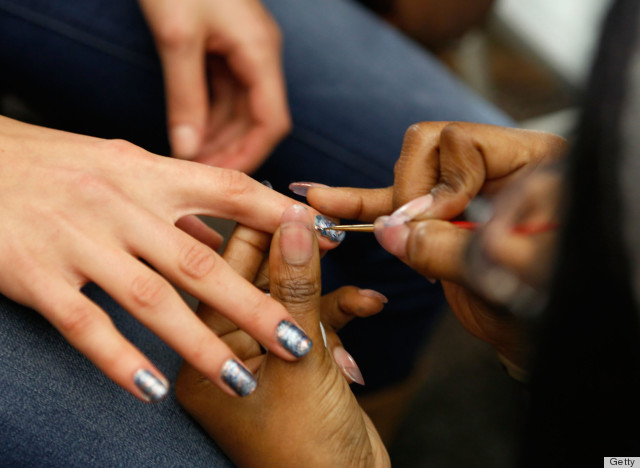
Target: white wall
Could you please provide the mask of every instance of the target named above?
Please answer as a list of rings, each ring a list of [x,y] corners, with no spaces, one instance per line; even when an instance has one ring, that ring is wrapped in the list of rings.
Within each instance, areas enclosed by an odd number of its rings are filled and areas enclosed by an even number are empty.
[[[556,72],[571,84],[579,87],[583,84],[590,65],[594,46],[597,42],[601,20],[612,0],[498,0],[496,6],[496,14],[501,23],[516,35]]]

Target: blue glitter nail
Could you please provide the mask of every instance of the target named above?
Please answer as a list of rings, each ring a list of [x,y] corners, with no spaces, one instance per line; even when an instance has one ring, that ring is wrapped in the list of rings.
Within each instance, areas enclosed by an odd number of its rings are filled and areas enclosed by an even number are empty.
[[[224,382],[230,386],[239,396],[243,397],[252,393],[257,388],[257,383],[252,374],[243,366],[233,359],[229,359],[223,364],[221,375]]]
[[[338,243],[343,241],[345,237],[346,233],[341,231],[335,231],[326,228],[337,225],[336,223],[329,219],[321,215],[316,215],[314,225],[315,223],[315,229],[320,232],[321,235],[329,239],[334,242]]]
[[[148,402],[155,402],[164,398],[168,392],[168,389],[164,382],[157,378],[151,371],[144,369],[139,369],[134,375],[134,381],[136,385],[143,393]]]
[[[279,343],[296,357],[301,357],[308,353],[312,346],[312,342],[302,330],[287,320],[283,320],[279,324],[276,330],[276,336]]]

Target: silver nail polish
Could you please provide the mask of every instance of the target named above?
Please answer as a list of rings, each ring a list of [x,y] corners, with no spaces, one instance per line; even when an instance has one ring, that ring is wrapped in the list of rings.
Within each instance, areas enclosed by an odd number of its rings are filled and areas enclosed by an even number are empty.
[[[267,187],[271,189],[273,189],[273,185],[267,180],[263,180],[261,183],[261,184],[266,186]]]
[[[153,402],[159,401],[164,398],[168,392],[167,385],[150,371],[145,369],[138,369],[134,375],[134,381],[136,385],[143,393],[148,402]]]
[[[335,222],[321,215],[316,215],[314,222],[315,229],[323,236],[334,242],[338,243],[343,241],[346,235],[346,233],[342,231],[337,231],[326,229],[337,224]]]
[[[283,320],[279,324],[276,330],[276,337],[279,343],[296,357],[301,357],[308,353],[312,346],[312,342],[302,330],[287,320]]]
[[[224,381],[231,388],[240,396],[243,397],[252,393],[257,388],[257,382],[251,373],[243,366],[233,359],[228,359],[223,365],[221,374]]]

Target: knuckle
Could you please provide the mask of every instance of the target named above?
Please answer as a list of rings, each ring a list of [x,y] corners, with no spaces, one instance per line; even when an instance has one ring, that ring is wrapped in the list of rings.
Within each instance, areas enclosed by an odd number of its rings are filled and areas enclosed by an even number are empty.
[[[419,122],[411,125],[406,129],[404,137],[405,139],[412,138],[417,135],[421,135],[426,124],[425,122]]]
[[[205,277],[213,268],[216,262],[216,258],[214,252],[202,244],[196,243],[190,243],[182,249],[179,259],[179,268],[187,275],[193,278],[198,279]]]
[[[318,295],[320,291],[320,288],[318,282],[307,276],[297,275],[287,279],[286,281],[281,281],[276,287],[277,295],[285,304],[298,305],[302,305],[308,303]]]
[[[92,328],[96,322],[96,318],[94,312],[90,306],[82,304],[78,304],[66,309],[64,313],[60,315],[58,322],[58,327],[65,336],[79,336],[84,334]]]
[[[148,308],[153,307],[162,302],[166,295],[168,290],[168,287],[161,278],[153,274],[147,274],[145,273],[138,276],[133,280],[130,286],[130,294],[134,302],[139,305]]]
[[[232,202],[239,197],[246,194],[250,189],[251,183],[254,182],[248,175],[240,171],[228,169],[223,169],[218,174],[217,182],[219,185],[223,193],[227,194],[228,198]]]
[[[173,50],[181,48],[188,44],[192,43],[195,39],[195,33],[193,29],[189,27],[187,23],[176,20],[171,21],[165,21],[156,29],[156,38],[161,48],[165,48]]]
[[[467,134],[467,132],[461,123],[457,122],[450,122],[445,125],[442,129],[440,133],[440,137],[441,141],[444,140],[455,140]]]
[[[122,139],[108,139],[104,140],[101,140],[96,143],[99,152],[105,156],[113,158],[118,157],[136,155],[140,153],[140,148],[132,143]]]

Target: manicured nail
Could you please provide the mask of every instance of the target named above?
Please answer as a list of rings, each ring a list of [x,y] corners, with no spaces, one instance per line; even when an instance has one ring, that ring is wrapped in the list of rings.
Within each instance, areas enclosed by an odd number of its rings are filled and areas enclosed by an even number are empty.
[[[199,148],[199,136],[194,126],[185,124],[175,126],[171,130],[170,138],[174,156],[181,158],[190,158],[196,155]]]
[[[338,346],[333,350],[333,358],[344,374],[354,382],[364,386],[365,384],[362,374],[353,357],[342,347]]]
[[[261,183],[261,184],[266,186],[267,187],[271,189],[273,189],[273,185],[267,180],[263,180]]]
[[[335,224],[337,223],[324,216],[320,215],[316,215],[314,225],[315,223],[315,228],[322,236],[327,238],[332,241],[338,243],[343,241],[346,235],[345,231],[335,231],[326,228],[337,225]]]
[[[329,186],[323,184],[311,182],[294,182],[289,185],[289,189],[294,193],[300,196],[306,197],[309,189],[313,187],[323,187],[325,188]]]
[[[257,383],[252,374],[243,366],[234,359],[229,359],[223,364],[221,375],[224,382],[237,394],[242,397],[249,395],[256,389]]]
[[[151,371],[144,369],[138,369],[134,375],[134,382],[144,395],[145,399],[150,402],[156,402],[164,398],[168,392],[168,384],[154,375]]]
[[[313,231],[311,227],[308,210],[302,205],[294,205],[286,209],[281,219],[280,238],[280,247],[281,253],[285,261],[291,265],[304,265],[308,263],[313,255],[314,247]]]
[[[388,301],[387,297],[380,293],[374,290],[368,289],[361,289],[358,291],[361,295],[379,300],[384,304],[388,303]]]
[[[302,330],[287,320],[283,320],[278,324],[276,331],[276,338],[281,345],[296,357],[301,357],[307,354],[310,350],[312,346],[312,342]]]
[[[386,224],[388,226],[394,226],[406,223],[429,209],[433,203],[433,195],[428,194],[417,198],[399,208],[387,219]]]

